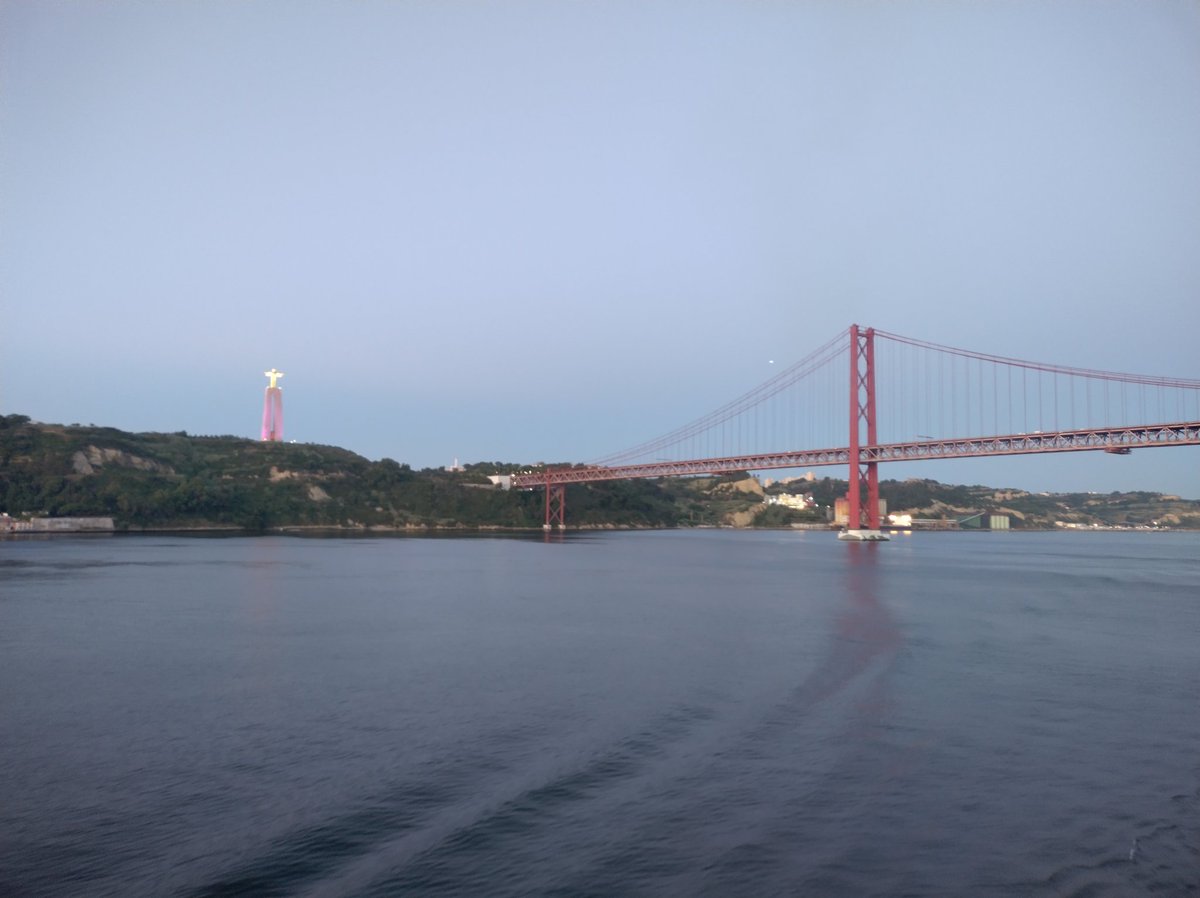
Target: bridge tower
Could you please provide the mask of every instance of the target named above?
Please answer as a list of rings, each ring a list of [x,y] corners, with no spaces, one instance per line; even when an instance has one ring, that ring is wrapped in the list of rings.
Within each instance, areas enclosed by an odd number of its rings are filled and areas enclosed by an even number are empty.
[[[877,426],[874,363],[874,328],[860,329],[856,323],[849,327],[850,346],[849,487],[847,500],[848,512],[847,528],[838,538],[857,540],[881,540],[889,538],[880,531],[878,469],[873,451],[863,460],[863,446],[873,450],[877,443]]]
[[[271,380],[265,392],[264,399],[261,435],[262,441],[283,441],[283,415],[282,388],[277,385],[277,380],[284,374],[273,368],[263,374]]]

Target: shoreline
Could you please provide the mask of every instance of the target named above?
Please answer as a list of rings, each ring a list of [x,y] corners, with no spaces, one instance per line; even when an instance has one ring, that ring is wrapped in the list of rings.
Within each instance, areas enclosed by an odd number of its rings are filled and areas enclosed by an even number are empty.
[[[678,526],[674,527],[605,524],[585,525],[550,531],[537,527],[412,525],[403,527],[383,526],[287,525],[259,530],[226,525],[177,526],[156,528],[136,527],[105,529],[83,528],[0,530],[0,540],[72,536],[106,537],[150,535],[241,536],[377,536],[382,537],[423,536],[548,535],[608,532],[677,532],[710,530],[752,532],[807,532],[836,535],[841,529],[833,526],[750,527],[727,525]],[[1100,533],[1200,533],[1198,528],[1132,526],[1124,527],[1098,525],[1085,527],[1026,528],[1003,530],[944,528],[884,528],[892,535],[942,534]]]

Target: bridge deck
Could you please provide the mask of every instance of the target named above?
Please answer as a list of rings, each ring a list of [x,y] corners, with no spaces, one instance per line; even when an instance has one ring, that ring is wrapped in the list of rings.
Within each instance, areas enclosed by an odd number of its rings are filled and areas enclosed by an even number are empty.
[[[866,446],[861,449],[862,462],[883,462],[1098,450],[1125,452],[1132,449],[1200,444],[1200,421],[1159,424],[954,439],[927,440]],[[628,479],[729,473],[736,471],[810,467],[848,464],[850,447],[832,448],[614,466],[579,466],[513,475],[512,486],[521,488]]]

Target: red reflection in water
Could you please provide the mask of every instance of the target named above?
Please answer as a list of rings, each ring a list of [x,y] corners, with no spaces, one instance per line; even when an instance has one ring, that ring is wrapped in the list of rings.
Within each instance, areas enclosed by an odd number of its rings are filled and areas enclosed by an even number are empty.
[[[843,608],[838,612],[828,653],[799,688],[797,697],[806,707],[815,704],[842,690],[875,663],[892,659],[902,643],[902,635],[890,612],[879,599],[877,543],[852,544],[845,546],[848,552]],[[885,703],[881,685],[877,683],[875,691],[868,701],[868,708],[875,706],[875,717],[882,713]]]

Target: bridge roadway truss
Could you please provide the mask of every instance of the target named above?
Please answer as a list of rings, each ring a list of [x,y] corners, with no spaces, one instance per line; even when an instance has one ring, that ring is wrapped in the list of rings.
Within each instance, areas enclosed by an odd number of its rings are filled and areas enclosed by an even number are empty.
[[[1100,450],[1124,455],[1135,448],[1200,445],[1200,421],[1178,423],[1062,431],[1000,436],[931,440],[860,446],[861,461],[884,462]],[[617,480],[730,473],[740,471],[844,465],[849,463],[851,447],[834,448],[613,466],[582,466],[552,469],[513,476],[512,487],[525,489],[561,487],[570,484]],[[556,523],[561,524],[562,510],[556,506]]]

